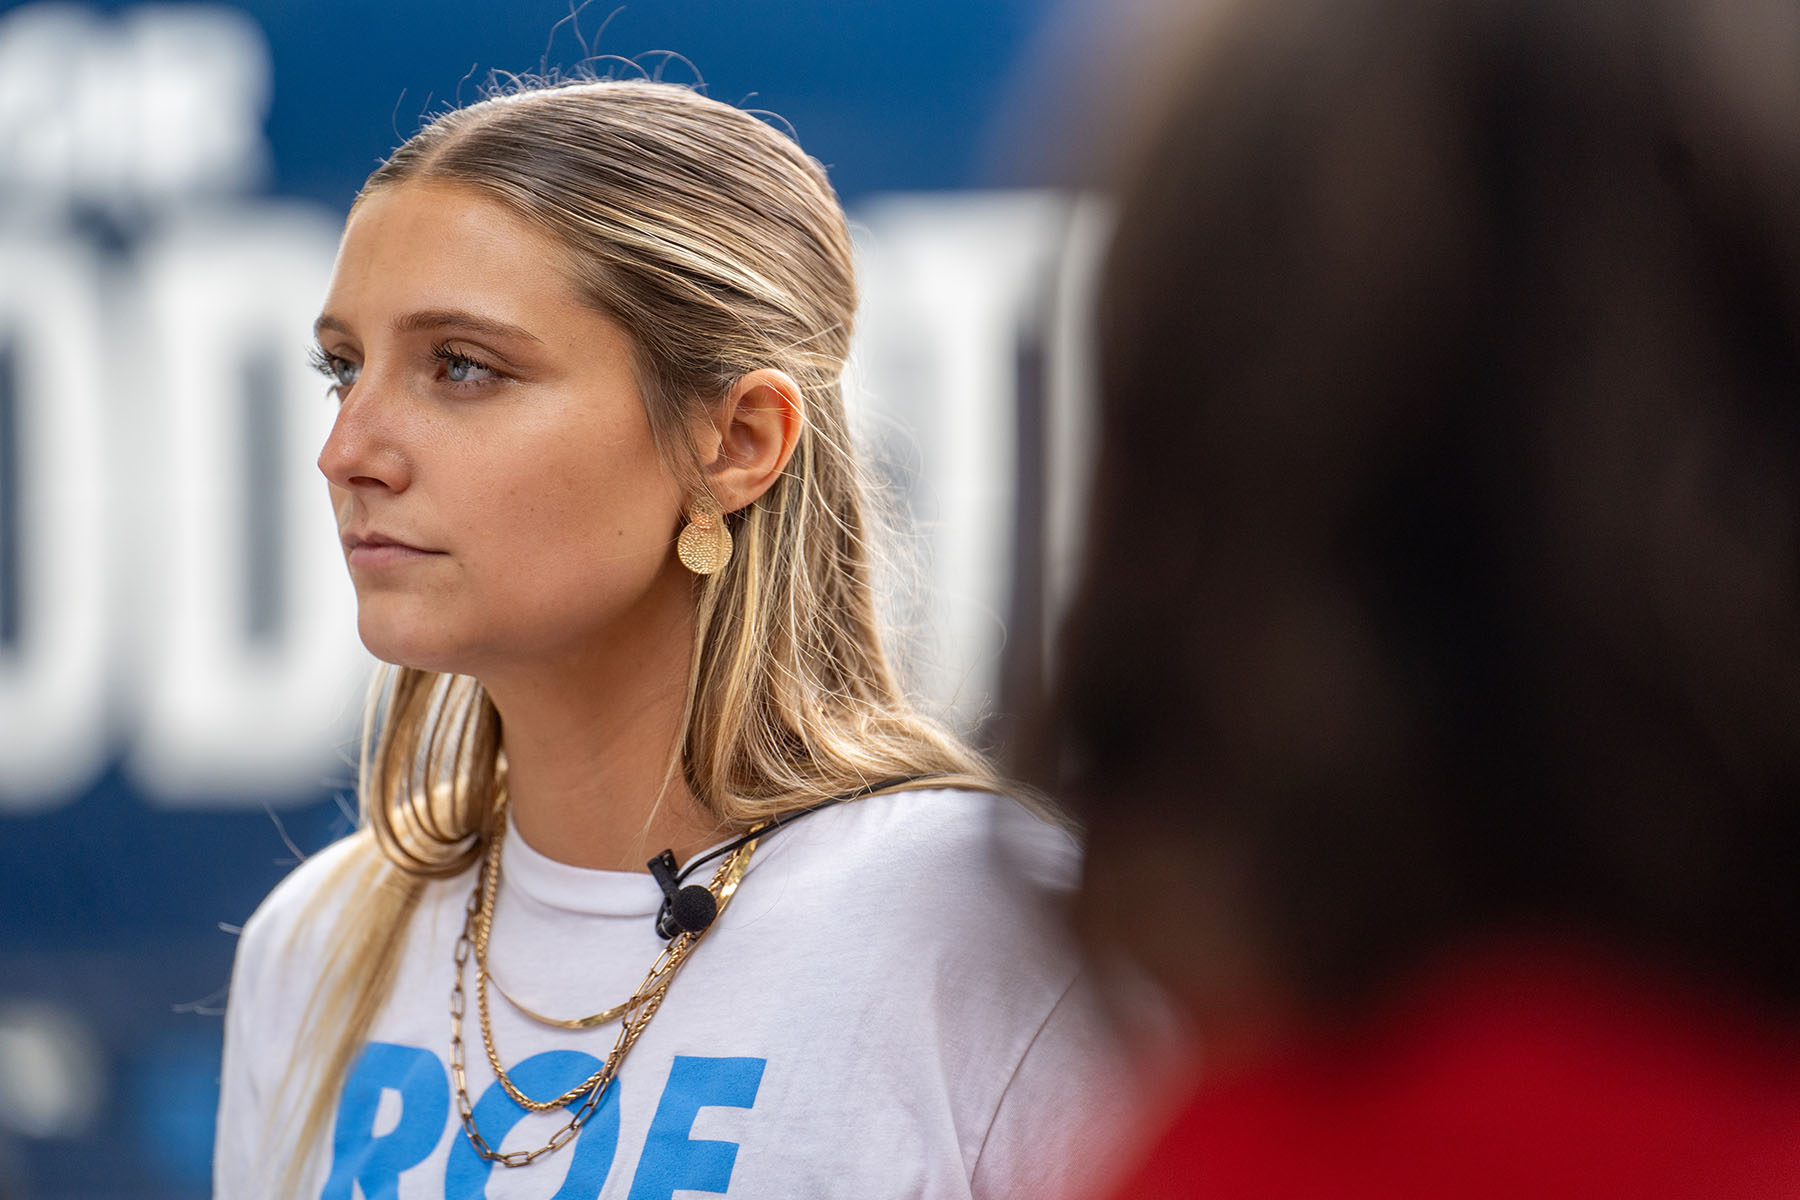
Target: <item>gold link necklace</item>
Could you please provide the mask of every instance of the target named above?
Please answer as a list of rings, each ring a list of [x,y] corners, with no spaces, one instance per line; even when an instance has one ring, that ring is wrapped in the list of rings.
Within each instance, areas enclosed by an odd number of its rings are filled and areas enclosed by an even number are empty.
[[[503,1069],[493,1040],[487,996],[485,963],[498,884],[502,826],[494,833],[466,907],[464,924],[455,949],[456,973],[451,995],[451,1064],[458,1114],[470,1144],[481,1158],[510,1167],[524,1166],[568,1144],[593,1115],[629,1051],[658,1010],[674,976],[707,930],[677,935],[659,955],[641,985],[622,1006],[582,1020],[598,1025],[616,1015],[623,1018],[622,1028],[602,1067],[555,1100],[539,1101],[523,1095]],[[472,949],[478,956],[477,1000],[484,1047],[493,1073],[509,1097],[529,1111],[541,1112],[569,1106],[580,1100],[569,1122],[544,1145],[531,1150],[502,1153],[491,1147],[476,1128],[467,1086],[462,1028],[467,1004],[463,981]],[[753,839],[727,855],[708,885],[721,916],[745,873],[757,843]]]

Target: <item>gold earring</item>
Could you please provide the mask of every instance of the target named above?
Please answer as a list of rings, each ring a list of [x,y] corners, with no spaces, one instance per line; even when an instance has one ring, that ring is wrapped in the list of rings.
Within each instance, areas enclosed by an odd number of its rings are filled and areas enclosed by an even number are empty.
[[[713,511],[702,510],[691,514],[687,523],[678,536],[677,551],[680,562],[696,575],[709,576],[723,570],[730,560],[733,548],[732,539],[721,514]]]

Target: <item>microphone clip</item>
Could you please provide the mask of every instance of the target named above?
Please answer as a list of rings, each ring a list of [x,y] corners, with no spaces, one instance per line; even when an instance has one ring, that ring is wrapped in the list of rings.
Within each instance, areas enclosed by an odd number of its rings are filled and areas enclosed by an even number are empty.
[[[657,916],[657,931],[666,941],[684,933],[696,934],[708,928],[717,916],[717,901],[709,889],[699,884],[681,886],[673,851],[666,849],[648,861],[649,871],[665,895]]]

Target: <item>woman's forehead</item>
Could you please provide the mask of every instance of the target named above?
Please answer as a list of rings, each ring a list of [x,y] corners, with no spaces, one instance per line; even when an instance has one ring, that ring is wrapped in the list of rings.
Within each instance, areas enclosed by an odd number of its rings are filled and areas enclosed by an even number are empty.
[[[553,239],[493,199],[471,188],[433,183],[405,183],[364,196],[347,221],[320,324],[323,329],[376,322],[395,325],[402,332],[428,324],[432,315],[465,314],[494,332],[524,333],[539,341],[552,340],[559,332],[572,333],[604,318],[583,302],[564,270],[565,250]]]

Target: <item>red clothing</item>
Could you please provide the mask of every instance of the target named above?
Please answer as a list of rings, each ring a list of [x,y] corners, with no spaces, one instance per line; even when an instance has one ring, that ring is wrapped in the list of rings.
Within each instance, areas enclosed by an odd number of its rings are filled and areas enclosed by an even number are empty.
[[[1120,1200],[1298,1198],[1677,1197],[1800,1198],[1800,1041],[1792,1030],[1773,1030],[1730,1006],[1570,954],[1509,952],[1450,968],[1352,1033],[1305,1040],[1273,1060],[1200,1087],[1140,1167],[1114,1194]]]

